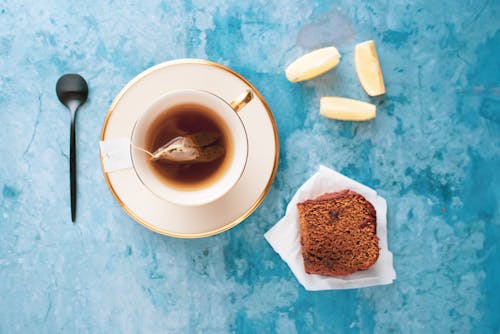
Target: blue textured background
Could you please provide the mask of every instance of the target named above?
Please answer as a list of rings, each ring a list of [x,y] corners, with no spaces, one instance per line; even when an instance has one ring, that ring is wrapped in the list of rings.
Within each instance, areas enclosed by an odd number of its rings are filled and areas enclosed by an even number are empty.
[[[0,1],[0,333],[151,333],[174,332],[303,333],[307,332],[424,333],[431,329],[438,333],[499,333],[500,287],[500,189],[500,3],[496,1],[416,1],[409,6],[405,1],[321,1],[172,1],[84,1],[69,3],[59,0],[35,2]],[[158,235],[133,222],[113,199],[104,182],[99,165],[98,139],[105,114],[114,96],[134,76],[154,64],[180,57],[206,58],[230,66],[253,82],[267,99],[277,120],[282,148],[278,173],[271,191],[257,211],[239,226],[218,236],[197,240],[180,240]],[[399,279],[392,285],[345,291],[307,292],[299,285],[287,267],[264,240],[263,234],[283,215],[287,202],[299,185],[313,173],[321,162],[380,191],[389,204],[389,241]],[[319,114],[319,98],[324,95],[338,95],[370,101],[357,82],[353,64],[353,45],[370,38],[376,41],[387,87],[387,95],[377,100],[379,114],[374,122],[345,123],[324,119]],[[68,142],[69,114],[56,98],[54,85],[58,77],[65,72],[80,72],[90,81],[91,97],[78,116],[79,212],[75,226],[69,220]],[[339,67],[321,77],[302,84],[287,83],[282,70],[292,59],[312,49],[334,44],[343,56]]]

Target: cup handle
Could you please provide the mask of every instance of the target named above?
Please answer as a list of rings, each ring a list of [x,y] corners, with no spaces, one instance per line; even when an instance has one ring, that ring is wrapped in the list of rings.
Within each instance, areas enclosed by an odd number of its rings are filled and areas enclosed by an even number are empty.
[[[253,94],[251,90],[247,90],[230,102],[230,105],[237,113],[253,99]]]

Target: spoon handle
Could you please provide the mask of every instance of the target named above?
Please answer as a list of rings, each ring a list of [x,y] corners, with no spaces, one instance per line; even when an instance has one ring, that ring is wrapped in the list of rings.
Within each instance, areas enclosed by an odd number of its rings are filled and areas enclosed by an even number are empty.
[[[71,216],[72,222],[75,222],[76,216],[76,193],[77,189],[76,176],[76,149],[75,126],[75,110],[71,110],[71,119],[70,142],[70,184],[71,206]]]

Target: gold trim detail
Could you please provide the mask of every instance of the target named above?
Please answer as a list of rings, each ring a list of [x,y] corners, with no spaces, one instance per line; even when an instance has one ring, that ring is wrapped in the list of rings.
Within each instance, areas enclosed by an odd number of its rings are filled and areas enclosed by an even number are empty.
[[[142,72],[126,84],[115,98],[109,108],[104,121],[100,137],[100,141],[104,141],[106,130],[110,117],[118,103],[130,88],[143,78],[152,73],[163,68],[183,64],[198,64],[212,66],[226,71],[240,79],[251,88],[250,93],[253,91],[262,102],[272,124],[275,140],[275,153],[273,169],[265,188],[260,196],[249,209],[238,218],[222,227],[207,232],[190,234],[180,233],[176,233],[160,229],[148,223],[131,211],[118,195],[115,190],[107,174],[104,169],[102,154],[100,154],[100,158],[101,168],[103,172],[104,178],[114,198],[126,213],[137,222],[149,229],[157,233],[178,238],[200,238],[215,235],[223,232],[237,225],[250,216],[262,202],[269,191],[276,175],[279,161],[279,153],[280,149],[279,138],[276,122],[272,113],[266,101],[262,95],[248,80],[238,73],[227,67],[214,62],[202,59],[179,59],[161,63],[150,68]],[[243,93],[251,96],[252,94]]]

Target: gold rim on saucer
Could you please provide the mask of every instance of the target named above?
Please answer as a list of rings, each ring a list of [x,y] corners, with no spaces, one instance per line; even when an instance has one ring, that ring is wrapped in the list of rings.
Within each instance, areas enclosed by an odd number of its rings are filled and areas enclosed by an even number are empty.
[[[204,65],[218,68],[229,73],[242,81],[251,88],[252,92],[256,95],[263,105],[273,129],[275,141],[275,152],[273,168],[266,185],[263,191],[254,203],[238,218],[229,222],[223,226],[215,229],[200,233],[179,233],[173,232],[156,227],[141,218],[130,209],[122,200],[117,193],[112,184],[108,175],[104,169],[102,154],[100,156],[100,161],[105,180],[112,194],[118,203],[127,214],[136,221],[145,227],[155,232],[165,235],[178,238],[200,238],[215,235],[227,230],[235,226],[247,218],[262,203],[270,188],[276,175],[279,159],[279,138],[276,123],[271,111],[266,101],[260,92],[245,78],[238,73],[225,66],[207,60],[199,59],[180,59],[162,63],[152,67],[144,71],[128,82],[115,98],[112,103],[106,115],[100,137],[101,142],[105,140],[106,130],[110,117],[119,102],[129,89],[145,77],[161,69],[178,65],[193,64]]]

